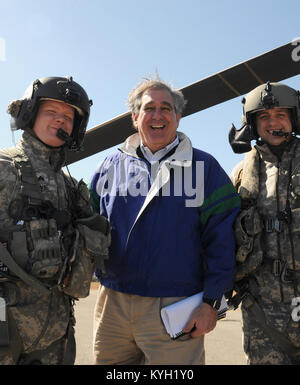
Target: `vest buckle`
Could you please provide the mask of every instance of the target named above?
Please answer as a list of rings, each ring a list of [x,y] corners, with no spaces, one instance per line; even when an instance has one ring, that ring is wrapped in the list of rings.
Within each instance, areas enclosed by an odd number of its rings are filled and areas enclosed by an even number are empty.
[[[280,276],[282,272],[281,271],[281,267],[282,263],[280,259],[277,259],[273,261],[273,274],[277,277],[279,277]]]
[[[268,233],[270,233],[274,231],[279,232],[283,231],[282,230],[282,222],[280,219],[276,218],[266,218],[265,220],[264,218],[264,223],[265,231]]]

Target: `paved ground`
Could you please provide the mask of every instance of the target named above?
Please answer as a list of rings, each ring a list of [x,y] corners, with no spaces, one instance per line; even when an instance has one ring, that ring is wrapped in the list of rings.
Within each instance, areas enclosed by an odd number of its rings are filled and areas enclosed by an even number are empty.
[[[242,328],[241,313],[239,309],[235,311],[229,311],[226,318],[218,322],[217,326],[214,331],[210,333],[205,337],[206,357],[206,365],[246,365],[246,360],[242,346]],[[75,307],[75,312],[77,321],[75,329],[76,330],[77,350],[75,365],[92,365],[92,338],[93,312],[97,290],[91,290],[91,294],[88,298],[79,300]]]

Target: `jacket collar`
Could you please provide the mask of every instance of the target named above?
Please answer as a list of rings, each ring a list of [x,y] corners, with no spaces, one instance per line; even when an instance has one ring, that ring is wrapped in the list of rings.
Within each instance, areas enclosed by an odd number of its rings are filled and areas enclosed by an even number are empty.
[[[192,167],[193,150],[191,142],[189,138],[184,134],[180,132],[177,132],[179,143],[174,153],[173,153],[167,158],[162,161],[161,166],[153,182],[141,208],[128,234],[127,242],[134,227],[136,223],[145,210],[148,205],[151,201],[157,195],[159,191],[163,186],[167,184],[170,178],[170,169],[172,166],[187,167]],[[140,145],[140,141],[139,134],[137,133],[127,138],[127,139],[120,149],[122,152],[135,157],[138,159],[137,150]]]
[[[187,166],[191,166],[193,154],[192,144],[190,140],[186,135],[181,132],[177,132],[179,143],[177,147],[175,152],[168,158],[164,161],[174,165]],[[128,155],[138,158],[137,150],[141,143],[139,134],[135,133],[127,138],[119,150]]]

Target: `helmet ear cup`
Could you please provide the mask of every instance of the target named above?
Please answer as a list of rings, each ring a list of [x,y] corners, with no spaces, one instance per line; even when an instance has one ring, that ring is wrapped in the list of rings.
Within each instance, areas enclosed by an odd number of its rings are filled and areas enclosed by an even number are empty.
[[[295,134],[296,135],[300,135],[300,121],[298,121],[297,112],[296,108],[292,108],[294,109],[290,109],[290,114],[293,130],[293,131]]]
[[[81,117],[77,110],[75,108],[74,122],[73,129],[71,135],[72,139],[73,137],[73,142],[69,148],[75,151],[77,151],[81,148],[85,134],[86,128],[86,124],[84,120],[84,117]]]
[[[251,150],[251,139],[252,135],[251,132],[251,128],[250,126],[246,124],[247,125],[242,126],[240,130],[237,130],[235,126],[232,123],[232,126],[229,132],[229,142],[234,152],[239,154],[243,153],[248,152]]]

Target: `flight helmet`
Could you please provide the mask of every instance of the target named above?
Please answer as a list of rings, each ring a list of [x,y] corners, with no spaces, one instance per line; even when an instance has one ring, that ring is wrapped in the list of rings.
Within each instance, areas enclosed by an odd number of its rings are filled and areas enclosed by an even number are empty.
[[[246,98],[242,100],[243,105],[242,126],[238,131],[233,124],[229,133],[229,141],[232,148],[235,153],[241,153],[251,151],[251,140],[258,140],[259,138],[256,125],[256,112],[264,110],[278,107],[290,109],[292,127],[294,135],[300,134],[300,105],[299,92],[285,84],[268,82],[257,87],[247,94]]]
[[[65,102],[75,109],[73,130],[70,136],[63,132],[59,136],[71,150],[77,151],[81,149],[89,118],[90,112],[90,107],[92,103],[84,89],[77,83],[73,81],[72,77],[45,77],[33,81],[26,90],[22,98],[11,102],[8,107],[7,111],[11,116],[10,126],[13,131],[20,129],[24,130],[33,128],[39,105],[41,100],[52,100]]]

